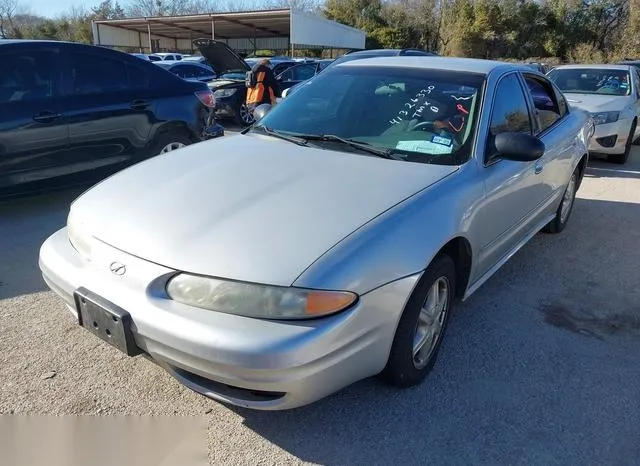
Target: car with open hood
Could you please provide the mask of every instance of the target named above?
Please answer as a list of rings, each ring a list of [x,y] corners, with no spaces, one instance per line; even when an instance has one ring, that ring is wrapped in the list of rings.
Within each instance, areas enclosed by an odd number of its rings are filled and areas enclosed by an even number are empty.
[[[251,70],[252,59],[257,62],[260,58],[243,59],[225,43],[211,39],[196,39],[193,43],[217,74],[217,78],[208,83],[209,87],[213,90],[216,101],[215,115],[217,119],[231,119],[240,126],[246,126],[253,123],[253,118],[246,105],[246,94],[247,90],[245,80],[247,72]],[[275,60],[273,64],[275,74],[297,64],[293,59],[285,59]]]
[[[80,326],[129,356],[146,355],[188,387],[208,397],[240,406],[268,410],[288,409],[314,402],[359,380],[379,374],[396,387],[420,385],[433,368],[456,301],[467,299],[540,230],[558,234],[567,226],[587,162],[593,123],[585,112],[567,107],[561,92],[545,76],[527,67],[486,60],[413,56],[356,60],[330,67],[273,108],[258,113],[258,121],[239,134],[207,141],[171,152],[128,168],[85,192],[71,204],[67,225],[48,238],[40,248],[39,265],[46,283],[62,298]],[[541,89],[555,105],[542,107],[531,91]],[[99,350],[85,356],[102,365]]]
[[[604,154],[611,162],[622,164],[627,162],[632,144],[637,143],[640,132],[638,121],[640,117],[640,77],[635,66],[628,64],[603,64],[599,65],[561,65],[550,71],[548,75],[566,96],[567,101],[572,107],[584,110],[591,114],[597,127],[588,150],[594,155]]]

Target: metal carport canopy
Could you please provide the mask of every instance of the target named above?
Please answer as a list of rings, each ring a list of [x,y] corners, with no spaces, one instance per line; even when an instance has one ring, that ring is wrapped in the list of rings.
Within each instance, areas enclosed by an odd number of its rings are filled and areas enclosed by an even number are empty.
[[[252,41],[256,49],[256,40],[261,39],[263,44],[270,39],[279,39],[279,44],[286,38],[286,44],[298,47],[321,48],[360,49],[365,47],[366,32],[318,16],[289,9],[200,14],[196,15],[149,17],[93,21],[94,44],[108,46],[151,48],[151,40],[159,40],[164,44],[163,48],[182,48],[193,39],[207,37],[227,41],[232,47],[234,42],[243,41]]]

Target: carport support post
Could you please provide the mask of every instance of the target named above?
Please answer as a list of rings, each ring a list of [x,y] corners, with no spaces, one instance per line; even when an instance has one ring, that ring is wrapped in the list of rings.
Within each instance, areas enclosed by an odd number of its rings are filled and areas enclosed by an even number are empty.
[[[152,44],[151,31],[150,27],[150,23],[147,21],[148,38],[149,52],[150,54],[153,53]]]
[[[211,19],[211,39],[214,40],[215,40],[215,20],[213,19]]]

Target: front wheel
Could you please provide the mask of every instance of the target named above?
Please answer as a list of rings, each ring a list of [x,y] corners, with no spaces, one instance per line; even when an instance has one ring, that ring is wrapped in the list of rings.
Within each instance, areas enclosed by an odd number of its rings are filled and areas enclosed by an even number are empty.
[[[404,388],[420,384],[433,368],[446,328],[455,293],[455,266],[453,261],[448,255],[441,255],[436,258],[425,271],[408,302],[400,319],[392,345],[388,361],[382,375],[393,386]]]
[[[547,233],[551,233],[555,234],[563,231],[567,224],[573,208],[578,185],[579,185],[579,166],[574,171],[565,190],[562,200],[556,212],[554,219],[544,227],[543,231]]]
[[[252,114],[246,103],[242,102],[236,112],[235,119],[236,124],[243,126],[249,126],[254,123],[254,119]]]

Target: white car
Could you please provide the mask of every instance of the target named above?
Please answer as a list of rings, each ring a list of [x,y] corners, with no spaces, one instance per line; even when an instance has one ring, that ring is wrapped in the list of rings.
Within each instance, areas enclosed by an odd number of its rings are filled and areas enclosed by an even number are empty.
[[[590,112],[597,128],[588,148],[591,154],[603,154],[612,162],[623,164],[628,160],[631,146],[640,135],[638,121],[640,114],[640,76],[634,66],[628,65],[563,65],[553,69],[547,75],[565,95],[569,105]]]
[[[158,61],[152,59],[157,56],[160,60],[169,60],[178,61],[183,59],[185,55],[178,53],[156,53],[149,55],[149,57],[152,61]]]

